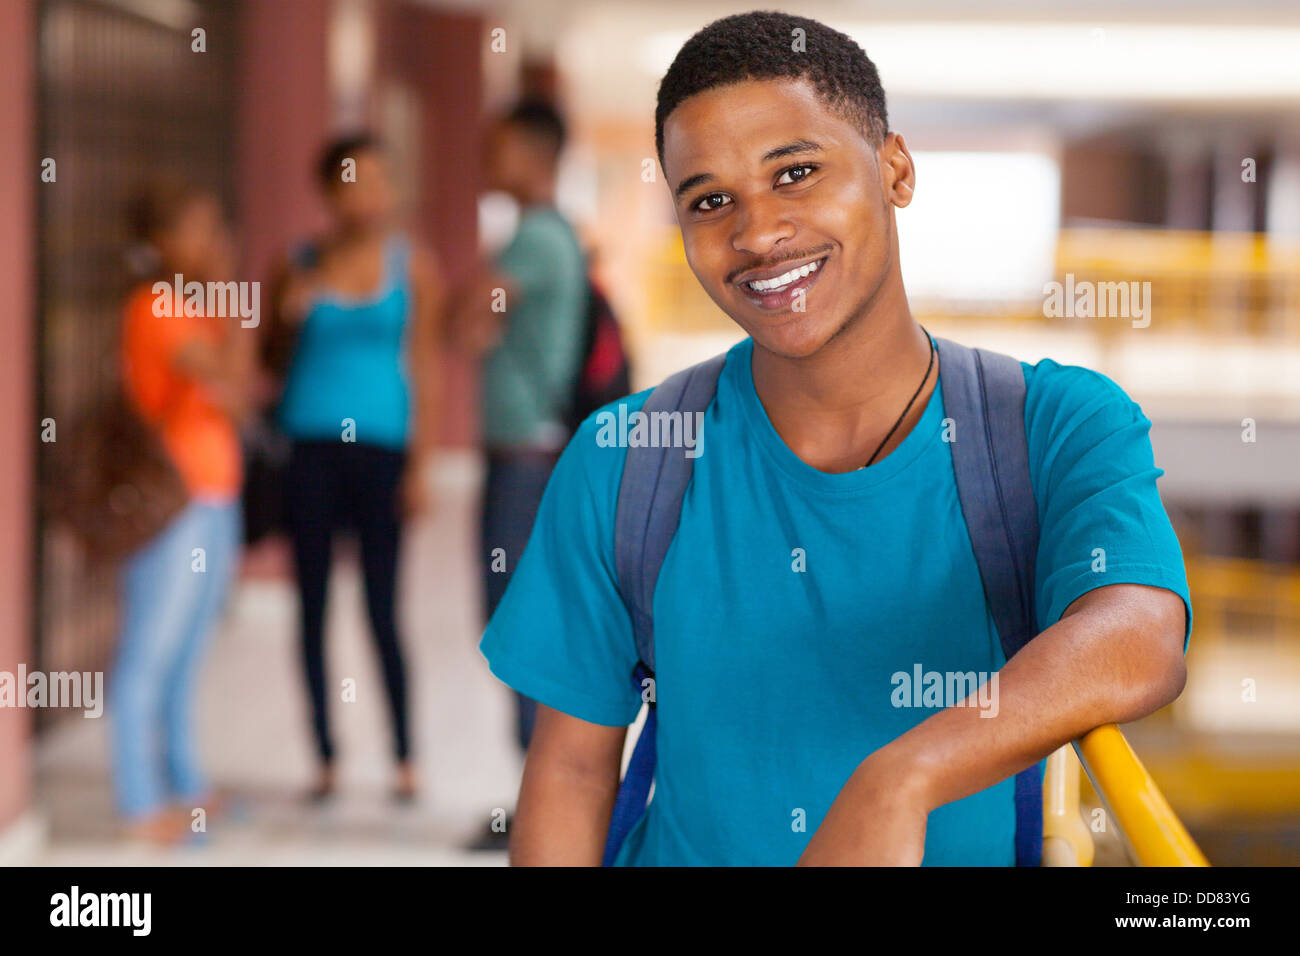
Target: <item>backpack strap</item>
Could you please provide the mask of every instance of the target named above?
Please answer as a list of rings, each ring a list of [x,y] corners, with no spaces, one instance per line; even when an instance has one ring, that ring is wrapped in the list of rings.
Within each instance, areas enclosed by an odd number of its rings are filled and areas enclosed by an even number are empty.
[[[615,531],[615,565],[620,590],[631,616],[637,651],[641,662],[654,673],[653,596],[660,570],[678,525],[685,493],[693,475],[694,458],[688,457],[682,447],[628,447],[618,498]],[[726,358],[725,353],[677,373],[655,388],[641,409],[645,415],[661,412],[705,412],[711,402]]]
[[[638,663],[631,678],[638,693],[643,693],[654,676],[653,596],[659,573],[679,522],[685,494],[692,477],[695,459],[687,456],[684,449],[665,447],[628,447],[619,493],[615,525],[615,566],[620,591],[632,621]],[[657,708],[651,692],[647,716],[617,795],[602,865],[611,866],[629,832],[644,813],[649,798],[656,757]],[[666,412],[703,413],[711,404],[726,357],[725,353],[674,374],[654,389],[641,409],[643,413]]]
[[[1018,359],[983,349],[972,349],[936,336],[941,368],[940,378],[945,411],[956,426],[950,446],[958,493],[988,604],[1008,660],[1037,634],[1035,607],[1035,573],[1039,533],[1037,505],[1031,483],[1024,421],[1025,381]],[[1039,866],[1042,846],[1042,762],[1016,775],[1016,865]]]

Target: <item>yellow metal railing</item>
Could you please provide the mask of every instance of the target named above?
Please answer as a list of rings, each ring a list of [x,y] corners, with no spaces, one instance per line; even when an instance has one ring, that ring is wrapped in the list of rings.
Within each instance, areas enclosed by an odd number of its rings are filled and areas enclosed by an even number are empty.
[[[1090,829],[1080,815],[1079,787],[1081,758],[1098,795],[1104,800],[1139,866],[1210,866],[1206,859],[1116,725],[1110,724],[1092,730],[1073,745],[1078,757],[1066,746],[1049,756],[1044,783],[1044,866],[1091,866],[1094,850]]]
[[[1300,243],[1279,241],[1261,234],[1197,232],[1139,228],[1120,229],[1078,228],[1058,232],[1053,281],[1072,275],[1075,283],[1150,283],[1150,302],[1158,318],[1151,327],[1158,332],[1185,332],[1237,338],[1244,336],[1274,341],[1300,341]],[[687,265],[679,230],[667,230],[646,263],[644,313],[647,333],[730,330],[731,322],[706,295]],[[921,297],[912,302],[913,313],[922,321],[975,318],[1089,330],[1106,340],[1121,334],[1125,323],[1046,317],[1041,297],[1021,301],[929,302]]]
[[[1249,559],[1190,554],[1191,549],[1187,548],[1189,555],[1185,561],[1197,633],[1191,647],[1195,649],[1245,635],[1252,640],[1274,640],[1279,651],[1284,643],[1292,643],[1300,638],[1300,565],[1278,563]]]
[[[1300,244],[1272,239],[1263,234],[1199,232],[1150,229],[1069,229],[1059,232],[1056,259],[1057,281],[1072,273],[1076,282],[1150,282],[1150,300],[1160,315],[1159,328],[1238,337],[1293,338],[1300,336]],[[1098,330],[1118,328],[1115,324],[1093,323]]]
[[[1047,760],[1044,782],[1044,834],[1042,860],[1043,866],[1091,866],[1095,851],[1090,829],[1082,818],[1080,804],[1080,765],[1071,747],[1067,745],[1054,752]]]

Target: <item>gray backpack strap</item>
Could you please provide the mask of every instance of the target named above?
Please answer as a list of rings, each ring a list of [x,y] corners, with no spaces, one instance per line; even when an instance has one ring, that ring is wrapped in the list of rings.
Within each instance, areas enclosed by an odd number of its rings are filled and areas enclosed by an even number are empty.
[[[685,448],[653,447],[628,447],[618,498],[615,526],[615,565],[620,592],[629,611],[640,661],[653,673],[654,665],[653,597],[660,570],[678,526],[685,493],[693,473],[694,458],[687,457]],[[641,412],[705,412],[713,398],[726,357],[725,353],[674,374],[653,390]]]
[[[657,711],[654,694],[644,696],[648,682],[653,687],[655,662],[654,645],[653,598],[660,570],[679,523],[685,494],[693,474],[694,459],[686,456],[687,448],[628,446],[619,492],[615,522],[615,563],[619,589],[633,626],[638,661],[630,679],[649,707],[612,810],[602,865],[613,866],[630,832],[644,815],[650,797],[657,759]],[[647,414],[667,412],[705,413],[713,398],[726,357],[725,353],[669,377],[652,392],[640,411]]]
[[[1035,575],[1039,529],[1037,507],[1030,476],[1024,419],[1025,383],[1020,363],[1012,357],[980,349],[973,349],[935,337],[940,359],[940,376],[945,412],[955,423],[954,441],[950,444],[958,494],[986,596],[1006,656],[1008,660],[1037,634],[1035,610]],[[1035,867],[1041,865],[1043,822],[1042,797],[1043,766],[1041,762],[1015,774],[1015,857],[1017,866]]]
[[[944,407],[956,425],[951,450],[959,498],[975,553],[987,600],[1008,659],[1037,634],[1035,610],[1035,573],[1039,533],[1037,505],[1031,483],[1024,421],[1025,383],[1020,362],[1012,357],[982,349],[974,349],[937,337]]]

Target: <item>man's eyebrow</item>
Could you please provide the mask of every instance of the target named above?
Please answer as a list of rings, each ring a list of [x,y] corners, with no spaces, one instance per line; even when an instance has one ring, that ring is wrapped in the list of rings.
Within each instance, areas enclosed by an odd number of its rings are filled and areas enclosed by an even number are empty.
[[[762,162],[769,162],[775,159],[822,151],[822,147],[817,143],[804,139],[799,139],[771,149],[762,158]],[[680,201],[684,194],[695,187],[711,181],[715,178],[711,173],[701,173],[686,178],[677,186],[674,192],[674,201]]]
[[[803,139],[799,139],[775,148],[767,152],[763,157],[764,162],[795,155],[822,151],[822,147],[817,143]]]
[[[674,197],[675,201],[680,201],[683,195],[688,191],[702,184],[714,180],[714,175],[707,173],[701,173],[686,178],[677,186],[674,192]]]

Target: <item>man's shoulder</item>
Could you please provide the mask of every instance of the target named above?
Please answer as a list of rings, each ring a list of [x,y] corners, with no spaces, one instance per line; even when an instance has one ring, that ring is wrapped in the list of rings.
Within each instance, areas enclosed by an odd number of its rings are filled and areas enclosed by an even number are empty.
[[[566,449],[565,455],[576,458],[584,471],[590,474],[602,474],[613,471],[620,475],[626,456],[626,443],[610,439],[612,431],[616,432],[619,422],[628,422],[635,413],[640,411],[655,388],[648,388],[608,403],[589,414],[576,429]]]
[[[581,471],[591,480],[593,489],[613,488],[615,502],[630,442],[644,440],[653,446],[664,437],[662,433],[663,423],[642,420],[639,413],[660,383],[606,404],[592,412],[576,429],[565,451],[565,458],[570,459],[575,471]],[[724,367],[732,367],[748,358],[750,341],[746,339],[726,349]],[[725,374],[719,374],[717,389],[722,390]],[[675,424],[669,423],[669,434],[678,434],[671,431]],[[733,381],[728,387],[734,391],[737,384]],[[698,439],[698,435],[691,431],[691,439]],[[682,426],[681,434],[686,435],[686,428]],[[640,424],[642,429],[638,436],[637,429]]]
[[[1025,409],[1026,432],[1031,466],[1036,488],[1050,488],[1060,467],[1074,468],[1085,459],[1096,461],[1095,454],[1101,454],[1115,467],[1145,446],[1149,457],[1149,441],[1146,437],[1149,420],[1121,386],[1105,374],[1084,366],[1060,364],[1050,358],[1033,364],[1023,363],[1027,385]]]
[[[515,241],[539,241],[580,248],[576,229],[568,219],[555,208],[537,208],[525,211],[521,216],[515,234]]]
[[[508,273],[533,277],[534,281],[552,283],[560,281],[575,289],[585,288],[586,262],[575,230],[559,213],[552,210],[528,210],[522,215],[511,240],[498,255],[496,263]]]
[[[1084,366],[1062,364],[1051,358],[1045,358],[1035,363],[1021,362],[1026,382],[1026,420],[1030,427],[1048,424],[1058,427],[1075,424],[1102,413],[1128,420],[1141,410],[1123,388],[1106,374]]]

